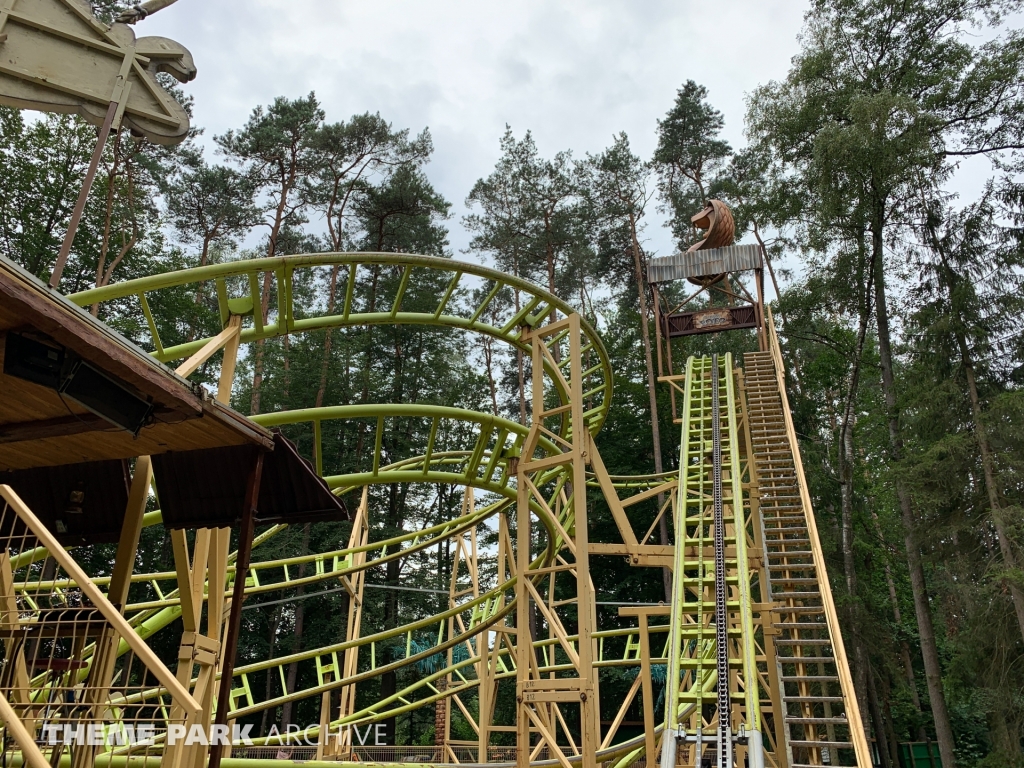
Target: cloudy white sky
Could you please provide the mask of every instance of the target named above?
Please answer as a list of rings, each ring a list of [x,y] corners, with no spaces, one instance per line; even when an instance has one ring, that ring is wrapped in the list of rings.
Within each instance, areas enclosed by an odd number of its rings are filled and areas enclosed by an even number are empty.
[[[281,95],[296,97],[315,90],[330,120],[340,120],[363,111],[379,112],[396,127],[431,128],[436,152],[427,172],[435,185],[454,205],[451,240],[457,256],[469,239],[460,224],[465,196],[476,179],[489,173],[498,157],[498,140],[507,122],[518,134],[531,129],[543,154],[570,148],[576,155],[603,150],[616,132],[626,130],[637,153],[648,157],[654,146],[656,120],[667,111],[680,84],[690,78],[709,87],[711,101],[725,115],[727,139],[741,146],[745,96],[760,83],[785,76],[807,4],[801,0],[582,0],[561,2],[466,0],[181,0],[177,4],[137,25],[137,35],[165,35],[181,42],[193,52],[200,74],[186,89],[196,98],[196,122],[205,128],[207,138],[243,124],[253,107]],[[671,240],[655,216],[647,230],[648,247],[658,254],[671,251]]]

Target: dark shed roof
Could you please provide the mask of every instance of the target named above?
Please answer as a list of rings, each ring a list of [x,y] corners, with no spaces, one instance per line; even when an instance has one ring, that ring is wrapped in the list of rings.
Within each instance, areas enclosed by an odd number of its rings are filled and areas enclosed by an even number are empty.
[[[155,455],[169,450],[180,451],[235,445],[272,447],[270,432],[213,399],[204,389],[182,378],[85,311],[7,259],[0,257],[0,471]],[[111,425],[50,387],[3,372],[9,335],[30,334],[75,355],[106,377],[153,405],[153,420],[134,437],[131,432]]]
[[[117,541],[126,511],[128,492],[127,458],[151,454],[165,523],[172,528],[231,526],[241,518],[248,481],[259,453],[265,450],[257,517],[260,522],[298,523],[347,518],[347,511],[291,443],[214,400],[206,391],[182,378],[14,263],[0,257],[0,484],[10,485],[49,529],[66,545]],[[4,357],[19,353],[18,340],[28,336],[61,353],[73,354],[116,385],[151,405],[153,418],[135,437],[61,395],[57,388],[6,370]]]
[[[262,523],[301,523],[349,519],[348,511],[341,499],[333,494],[323,479],[319,477],[310,463],[298,454],[296,446],[279,432],[274,431],[275,450],[264,458],[258,506],[257,520]]]
[[[258,449],[250,446],[232,446],[205,450],[181,452],[172,451],[153,457],[153,466],[165,526],[172,528],[221,527],[233,525],[240,520],[244,509],[247,482],[255,464]],[[274,433],[274,450],[264,455],[256,517],[258,523],[285,523],[290,524],[348,519],[348,512],[342,501],[331,493],[327,485],[298,453],[294,445],[279,433]]]
[[[129,491],[129,478],[127,462],[122,459],[0,472],[0,484],[9,485],[63,546],[71,546],[83,544],[113,543],[118,541],[127,506]],[[20,531],[4,531],[0,533],[20,535]]]

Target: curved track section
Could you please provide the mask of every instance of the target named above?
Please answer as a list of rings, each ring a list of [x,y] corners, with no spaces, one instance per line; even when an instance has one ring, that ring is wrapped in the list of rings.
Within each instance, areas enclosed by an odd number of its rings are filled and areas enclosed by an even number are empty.
[[[241,331],[242,344],[280,336],[334,328],[398,324],[426,325],[486,334],[528,353],[521,329],[573,314],[575,310],[563,300],[522,279],[475,264],[436,257],[387,253],[327,253],[232,262],[151,276],[73,294],[69,298],[80,306],[111,304],[111,310],[144,317],[156,358],[164,362],[184,359],[203,348],[209,337],[166,347],[149,305],[164,291],[213,285],[222,325],[226,326],[231,313],[252,315]],[[595,330],[583,321],[585,363],[582,386],[589,404],[584,416],[589,431],[595,435],[606,418],[612,395],[613,377],[609,355]],[[336,283],[341,297],[330,314],[324,305],[322,314],[297,317],[293,289],[297,281],[316,279]],[[379,274],[384,269],[400,275],[390,297],[377,296],[371,305],[355,291],[358,277]],[[269,275],[276,304],[269,322],[264,323],[257,308],[262,304],[262,286]],[[549,347],[555,347],[561,338],[548,339]],[[563,404],[568,392],[558,391]],[[519,310],[511,296],[518,295]]]
[[[420,324],[488,334],[526,352],[532,347],[522,341],[523,330],[571,314],[571,307],[529,284],[483,268],[442,259],[372,254],[343,254],[241,263],[144,279],[74,296],[78,304],[113,302],[123,312],[133,309],[123,303],[134,300],[148,322],[154,354],[166,363],[198,352],[210,339],[165,347],[148,306],[162,292],[214,282],[223,321],[255,304],[261,279],[269,271],[277,284],[277,317],[274,323],[247,322],[240,335],[243,343],[291,333],[385,324]],[[253,564],[248,570],[246,594],[252,595],[299,586],[288,570],[313,564],[317,573],[302,578],[301,585],[349,579],[357,572],[432,545],[437,540],[458,537],[516,499],[515,468],[529,430],[516,422],[462,409],[429,405],[373,404],[331,407],[255,416],[263,426],[311,429],[318,470],[337,493],[385,483],[450,483],[489,492],[503,499],[492,507],[409,537],[300,558]],[[453,662],[450,649],[464,644],[475,668],[481,664],[478,639],[515,609],[515,575],[479,595],[462,600],[440,615],[393,630],[235,670],[233,716],[240,717],[301,698],[324,694],[448,651],[448,663],[439,676],[457,676],[469,690],[480,680],[461,671],[467,662]],[[574,382],[570,366],[559,361],[564,334],[547,337],[545,368],[560,402],[567,404],[570,388],[584,389],[588,407],[581,415],[589,433],[596,432],[607,413],[611,389],[610,363],[598,336],[583,323],[585,365]],[[370,651],[370,669],[323,682],[315,688],[262,701],[254,700],[248,674],[283,670],[287,664],[316,662],[317,669],[338,665],[338,653]],[[537,485],[551,487],[548,495],[530,502],[548,544],[533,565],[547,568],[565,543],[565,530],[572,527],[571,509],[558,502],[566,483],[564,468],[555,464],[536,478]],[[375,448],[371,462],[339,474],[320,461],[323,429],[333,421],[368,421]],[[332,272],[347,288],[338,312],[295,321],[290,289],[303,270]],[[373,722],[453,695],[431,685],[436,673],[368,709],[342,716],[336,723]],[[378,466],[382,437],[397,419],[428,436],[425,454],[385,467]],[[361,270],[399,269],[402,273],[393,297],[378,304],[389,310],[370,312],[360,306],[353,286]],[[136,606],[139,630],[148,636],[178,615],[174,590]],[[374,662],[376,645],[403,637],[408,650],[416,633],[429,629],[439,642],[430,650],[381,665]],[[565,438],[572,435],[572,409],[564,408],[556,424],[532,443],[532,458],[556,457]],[[494,681],[517,675],[509,644],[492,659],[505,671],[492,676]],[[519,292],[519,311],[500,310],[498,298]],[[464,615],[461,633],[445,632],[445,623]],[[228,299],[230,286],[248,286],[248,294]],[[155,586],[172,573],[137,577]],[[553,643],[540,641],[536,649],[555,658]],[[607,663],[637,666],[637,660],[626,655]],[[638,488],[665,480],[643,478],[633,485]],[[472,279],[478,284],[475,292],[458,288]],[[554,662],[543,668],[552,675],[562,666]],[[638,642],[626,632],[626,647]]]
[[[283,530],[279,525],[256,537],[253,559],[244,576],[227,567],[228,580],[244,578],[247,597],[307,589],[306,596],[340,584],[351,594],[348,629],[343,642],[235,667],[230,684],[230,718],[241,718],[319,696],[322,722],[308,733],[385,720],[417,708],[457,705],[478,734],[480,762],[502,762],[488,753],[497,685],[516,680],[521,690],[553,691],[551,702],[566,700],[558,690],[578,684],[575,706],[597,708],[598,673],[615,667],[636,670],[635,682],[607,733],[586,736],[592,743],[577,745],[558,707],[525,705],[519,695],[519,742],[523,742],[524,707],[531,708],[526,740],[553,727],[548,753],[527,749],[530,764],[629,765],[651,750],[652,737],[622,738],[615,736],[644,679],[644,707],[651,707],[651,665],[668,665],[667,652],[651,655],[651,641],[676,653],[668,623],[613,630],[571,629],[578,616],[594,607],[558,593],[575,573],[587,574],[585,487],[597,487],[619,510],[618,524],[632,553],[659,549],[648,544],[654,527],[639,539],[629,531],[624,509],[634,501],[674,491],[674,476],[612,477],[605,471],[592,441],[609,413],[613,377],[609,357],[597,333],[563,301],[525,281],[481,266],[447,259],[402,254],[334,253],[242,261],[162,274],[79,293],[69,298],[81,306],[95,305],[124,321],[141,316],[135,335],[163,363],[204,356],[216,337],[167,344],[174,330],[158,328],[151,306],[178,292],[216,297],[221,326],[238,328],[241,344],[335,328],[416,325],[489,335],[532,358],[534,425],[454,407],[408,403],[345,405],[257,415],[255,422],[311,435],[316,469],[338,495],[364,490],[348,547],[296,557],[261,560],[261,548]],[[447,609],[398,627],[364,634],[360,625],[362,592],[368,570],[444,542],[452,542],[474,576],[461,582],[456,561]],[[470,501],[460,514],[433,527],[371,542],[366,488],[395,483],[456,485],[490,494],[495,500],[477,510]],[[150,584],[151,598],[127,605],[129,622],[143,639],[169,627],[182,615],[178,572],[132,575],[132,582]],[[669,707],[673,724],[695,716],[717,684],[714,643],[700,638],[685,651],[697,669],[677,684]],[[324,466],[324,426],[355,421],[369,428],[374,449],[355,466]],[[318,684],[298,691],[256,696],[253,675],[280,676],[292,664],[315,665]],[[425,454],[382,466],[381,444],[398,421],[427,438]],[[368,705],[356,706],[356,685],[409,666],[421,669],[406,686]],[[497,528],[497,574],[486,583],[477,578],[476,532],[484,527]],[[528,600],[544,611],[549,636],[533,635],[528,651],[516,641],[526,624]],[[331,301],[299,313],[295,297],[298,286],[329,285]],[[517,516],[538,521],[533,535],[511,532],[505,512],[517,503]],[[340,739],[316,757],[351,758],[353,744]],[[388,289],[369,302],[357,287],[367,279]],[[179,679],[197,691],[206,683],[179,670]],[[268,286],[272,302],[265,320],[260,308]],[[155,689],[137,695],[160,702],[164,691]],[[476,717],[466,709],[467,695],[475,697]],[[54,590],[76,586],[69,581],[50,585]],[[267,737],[260,742],[269,748],[281,741]]]

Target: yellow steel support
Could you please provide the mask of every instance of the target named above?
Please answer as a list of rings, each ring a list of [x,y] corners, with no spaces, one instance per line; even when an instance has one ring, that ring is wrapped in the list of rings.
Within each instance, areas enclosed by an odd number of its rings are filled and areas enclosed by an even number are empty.
[[[605,467],[594,438],[608,412],[612,381],[610,361],[596,332],[563,302],[519,279],[469,264],[404,254],[318,254],[212,266],[88,291],[74,299],[84,305],[130,295],[139,299],[161,360],[184,360],[177,372],[186,377],[223,350],[217,400],[229,402],[240,345],[287,334],[384,323],[429,325],[478,332],[531,356],[530,424],[445,407],[412,403],[345,406],[261,415],[261,424],[311,424],[317,470],[324,473],[323,423],[337,418],[375,421],[374,455],[328,480],[340,492],[363,491],[346,549],[262,562],[234,574],[252,595],[295,587],[288,568],[314,562],[300,583],[342,587],[350,596],[343,639],[332,645],[240,667],[219,681],[231,561],[227,528],[172,533],[175,572],[133,575],[130,570],[145,503],[149,461],[140,458],[113,575],[91,581],[44,530],[32,547],[0,549],[0,629],[7,635],[22,631],[21,613],[40,595],[83,589],[108,622],[93,644],[74,641],[74,673],[39,672],[24,643],[4,642],[2,713],[7,730],[21,745],[19,757],[36,768],[37,756],[24,738],[37,739],[50,693],[80,686],[92,712],[119,728],[129,708],[156,701],[169,721],[210,724],[219,686],[230,686],[230,718],[241,718],[309,697],[320,705],[319,721],[305,735],[319,737],[313,756],[334,761],[419,759],[397,747],[376,756],[359,753],[348,725],[366,726],[419,708],[436,707],[438,731],[429,762],[514,763],[520,768],[542,761],[565,768],[628,767],[640,759],[669,768],[715,759],[758,768],[763,753],[773,768],[849,763],[868,768],[866,744],[783,386],[781,357],[770,320],[743,379],[730,359],[688,361],[686,374],[661,377],[683,402],[679,477],[614,478]],[[362,635],[367,570],[447,540],[455,542],[447,609],[393,630]],[[366,488],[373,483],[437,482],[465,486],[464,507],[454,520],[375,542]],[[636,619],[638,626],[599,630],[590,555],[624,556],[637,567],[673,568],[676,596],[671,606],[623,606],[620,615]],[[224,329],[214,336],[168,349],[157,337],[147,294],[205,280],[215,282]],[[324,268],[347,268],[344,309],[316,318],[295,311],[292,283]],[[396,418],[421,418],[429,434],[425,455],[384,467],[380,454],[385,432]],[[432,658],[444,658],[443,668],[418,676],[385,701],[363,702],[355,693],[364,680]],[[316,667],[316,685],[265,701],[253,696],[250,676],[277,673],[291,662]],[[247,285],[255,298],[262,282],[277,283],[278,318],[266,324],[258,311],[248,327],[229,308],[229,285]],[[636,679],[602,734],[598,676],[608,668],[637,670]],[[360,305],[356,271],[395,267],[396,285],[385,310]],[[162,667],[141,636],[172,624],[180,616],[184,627],[176,677]],[[589,542],[587,488],[604,495],[622,543]],[[147,754],[168,768],[204,768],[206,746],[164,748],[158,738]],[[159,681],[152,690],[129,690],[118,681],[119,665],[134,653]],[[478,527],[497,520],[497,574],[483,579]],[[148,582],[157,598],[129,606],[128,621],[110,603],[124,604],[132,582]],[[500,686],[516,685],[515,721],[495,722]],[[424,273],[448,275],[428,302],[412,301]],[[645,733],[624,739],[619,732],[640,696]],[[635,509],[665,495],[649,528],[634,530]],[[466,275],[489,281],[481,296],[462,301],[456,289]],[[449,419],[475,433],[468,443],[444,445]],[[664,714],[656,711],[657,686],[651,669],[668,666]],[[674,517],[675,543],[654,543],[659,518]],[[470,724],[476,740],[452,738],[453,712]],[[499,311],[497,298],[504,290],[521,293],[519,308]],[[436,650],[412,652],[419,633],[437,636]],[[503,500],[476,510],[473,487]],[[72,753],[67,768],[88,768],[90,752]],[[835,695],[816,682],[834,664]],[[381,650],[403,644],[406,658],[391,661]],[[224,762],[225,768],[260,765],[252,756]],[[60,561],[57,574],[39,565],[49,552]],[[512,733],[518,742],[514,750],[491,743]],[[282,749],[282,740],[262,737],[259,749]],[[129,749],[96,760],[129,760]],[[504,511],[515,500],[514,533]]]
[[[522,338],[530,344],[533,368],[532,403],[533,420],[518,463],[517,546],[517,690],[518,768],[528,768],[533,755],[544,752],[566,768],[570,768],[570,757],[580,754],[582,768],[597,768],[596,750],[600,740],[598,689],[594,668],[595,597],[589,571],[586,489],[590,438],[583,415],[582,358],[579,315],[571,314],[567,318],[523,331]],[[543,621],[558,642],[549,648],[564,659],[570,673],[559,676],[541,674],[532,627]],[[559,545],[541,557],[541,564],[533,564],[532,510],[538,504]],[[553,582],[563,574],[574,587],[578,639],[574,643],[565,624],[564,606],[555,604]],[[537,486],[542,470],[557,466],[563,468],[562,486],[567,495],[555,497],[554,509]],[[559,724],[564,725],[562,706],[579,712],[580,745],[558,739]],[[554,380],[552,385],[569,394],[567,407],[547,405],[546,370]],[[544,458],[535,457],[540,437],[545,434],[556,439],[563,452]],[[571,562],[553,557],[563,546]],[[568,379],[562,374],[562,358],[568,361]],[[567,421],[571,426],[560,435],[555,430]],[[551,588],[546,597],[541,591],[543,581]]]

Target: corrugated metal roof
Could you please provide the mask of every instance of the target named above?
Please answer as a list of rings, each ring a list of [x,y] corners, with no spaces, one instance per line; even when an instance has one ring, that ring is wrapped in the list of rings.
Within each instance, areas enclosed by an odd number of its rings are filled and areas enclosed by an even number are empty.
[[[648,278],[651,283],[656,283],[691,277],[714,275],[758,268],[762,265],[760,248],[756,243],[689,252],[651,259],[648,268]]]
[[[0,484],[10,485],[29,508],[63,545],[70,546],[84,544],[113,543],[118,541],[127,509],[129,480],[127,462],[123,460],[102,461],[28,469],[0,473]]]
[[[169,452],[152,457],[164,524],[170,529],[233,526],[241,519],[249,476],[254,466],[258,449],[252,446],[232,446],[221,448],[182,452]],[[259,523],[299,523],[348,519],[347,509],[284,436],[274,432],[275,450],[264,455],[256,517]]]

